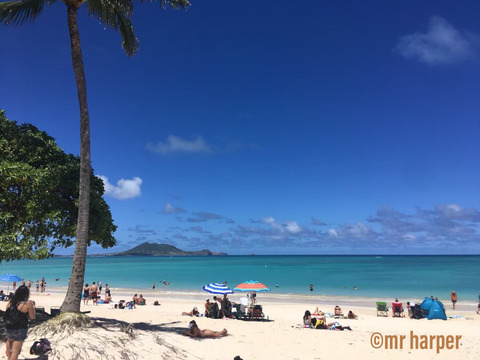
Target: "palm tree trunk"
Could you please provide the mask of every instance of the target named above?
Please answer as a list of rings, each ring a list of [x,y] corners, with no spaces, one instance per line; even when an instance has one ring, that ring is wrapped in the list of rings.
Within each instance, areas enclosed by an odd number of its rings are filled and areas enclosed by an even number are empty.
[[[67,292],[66,296],[60,310],[80,312],[81,296],[84,280],[89,229],[90,187],[90,175],[91,171],[90,150],[90,129],[87,99],[87,90],[77,20],[78,8],[82,2],[73,0],[75,1],[66,1],[68,18],[68,26],[70,34],[72,61],[77,87],[80,112],[80,134],[81,138],[80,159],[80,170],[78,216],[77,229],[72,270]]]

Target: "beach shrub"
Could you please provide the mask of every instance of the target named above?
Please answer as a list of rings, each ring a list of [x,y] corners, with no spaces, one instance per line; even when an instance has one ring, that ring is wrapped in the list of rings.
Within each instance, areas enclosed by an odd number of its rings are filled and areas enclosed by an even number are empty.
[[[24,258],[33,259],[41,259],[51,256],[56,247],[68,247],[73,244],[77,225],[80,161],[78,156],[65,153],[47,133],[30,124],[18,124],[7,119],[4,111],[0,109],[0,185],[0,245],[0,261],[7,261]],[[116,230],[108,205],[102,197],[104,190],[103,181],[95,176],[91,170],[91,194],[89,234],[89,245],[93,240],[105,248],[113,246],[117,243],[112,233]]]

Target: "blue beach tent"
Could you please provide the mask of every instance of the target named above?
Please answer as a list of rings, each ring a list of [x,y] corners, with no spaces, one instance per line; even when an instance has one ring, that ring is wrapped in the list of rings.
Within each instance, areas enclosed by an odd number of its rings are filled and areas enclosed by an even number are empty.
[[[430,319],[428,320],[437,319],[447,320],[447,317],[445,311],[444,305],[438,300],[426,297],[420,306],[421,309],[424,317]]]

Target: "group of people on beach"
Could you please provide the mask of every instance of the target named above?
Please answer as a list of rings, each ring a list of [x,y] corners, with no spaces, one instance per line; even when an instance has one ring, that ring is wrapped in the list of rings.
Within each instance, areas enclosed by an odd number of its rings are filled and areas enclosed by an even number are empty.
[[[329,323],[327,323],[326,317],[323,312],[319,311],[317,307],[314,313],[316,317],[312,317],[312,313],[308,310],[306,310],[303,319],[303,323],[304,327],[316,329],[320,329],[339,330],[341,331],[346,330],[353,331],[349,326],[342,326],[338,321],[334,321]],[[343,315],[339,306],[336,306],[335,309],[337,316]],[[350,310],[349,314],[351,313],[355,319],[355,315]]]
[[[36,281],[35,286],[36,284],[36,292],[39,293],[44,293],[47,285],[46,281],[44,277],[42,277],[41,281],[37,280]],[[33,282],[30,279],[27,281],[24,279],[22,279],[22,286],[26,286],[30,292]],[[13,291],[16,291],[17,286],[17,282],[15,281],[12,282],[12,287]]]
[[[209,298],[207,298],[204,305],[204,312],[202,315],[196,306],[190,311],[182,312],[182,315],[195,316],[203,316],[213,318],[233,318],[234,316],[232,312],[232,309],[235,304],[234,302],[231,302],[226,293],[221,297],[214,296],[212,303]]]
[[[104,293],[105,295],[104,300],[101,300],[101,294],[103,289],[101,281],[96,282],[94,281],[90,287],[88,283],[86,283],[83,289],[83,295],[84,305],[88,305],[88,301],[91,299],[94,305],[98,305],[99,299],[103,303],[108,303],[112,302],[111,291],[108,284],[105,284],[105,289]]]

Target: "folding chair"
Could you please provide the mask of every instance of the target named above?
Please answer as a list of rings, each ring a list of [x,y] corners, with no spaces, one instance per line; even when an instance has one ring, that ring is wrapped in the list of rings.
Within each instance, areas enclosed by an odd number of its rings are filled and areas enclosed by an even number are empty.
[[[376,302],[377,316],[377,317],[380,316],[388,317],[388,308],[386,302]]]
[[[393,317],[403,317],[404,310],[403,307],[402,303],[400,303],[394,302],[393,304],[392,302],[392,307]]]

